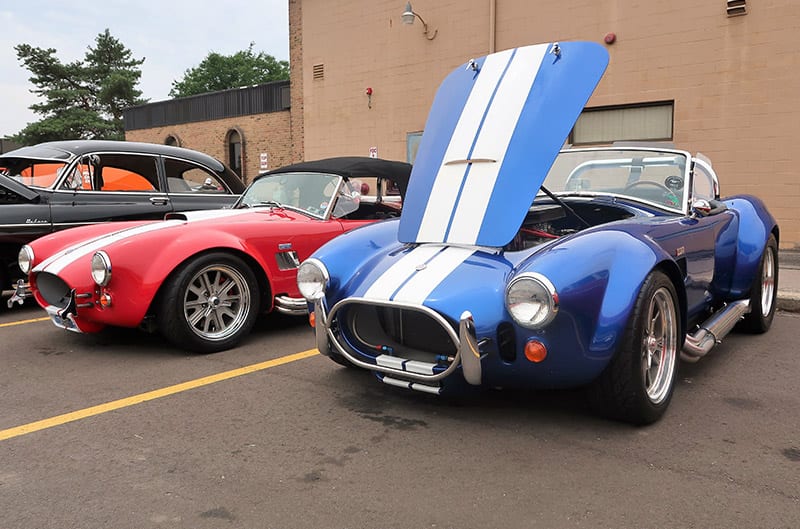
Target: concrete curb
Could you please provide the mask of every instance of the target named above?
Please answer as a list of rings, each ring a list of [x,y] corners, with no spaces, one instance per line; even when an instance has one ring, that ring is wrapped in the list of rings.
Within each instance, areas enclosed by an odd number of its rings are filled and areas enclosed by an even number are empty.
[[[777,309],[781,311],[788,312],[800,312],[800,295],[793,293],[786,293],[778,292],[777,303]]]

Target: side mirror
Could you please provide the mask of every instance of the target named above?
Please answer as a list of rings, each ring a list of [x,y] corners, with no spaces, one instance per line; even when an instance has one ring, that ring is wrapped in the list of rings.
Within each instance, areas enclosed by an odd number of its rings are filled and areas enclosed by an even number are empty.
[[[693,217],[703,216],[707,216],[711,213],[712,207],[709,201],[705,199],[693,199],[691,207],[691,213]]]

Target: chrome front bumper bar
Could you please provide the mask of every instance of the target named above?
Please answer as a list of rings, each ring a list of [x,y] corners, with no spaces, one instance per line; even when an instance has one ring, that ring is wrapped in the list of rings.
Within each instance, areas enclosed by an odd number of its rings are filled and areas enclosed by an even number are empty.
[[[284,295],[277,295],[274,299],[275,310],[285,314],[294,315],[308,315],[308,302],[303,298],[294,298]]]
[[[469,384],[480,385],[482,380],[482,369],[481,362],[485,355],[481,355],[472,314],[468,311],[462,312],[457,335],[443,317],[436,312],[424,306],[377,300],[366,300],[362,298],[348,298],[337,303],[328,315],[323,298],[314,302],[315,324],[315,333],[317,348],[323,355],[339,354],[351,363],[358,367],[403,379],[425,383],[435,383],[450,375],[461,365],[464,377]],[[405,359],[385,354],[377,356],[375,365],[359,359],[342,346],[330,326],[330,322],[334,321],[335,315],[342,307],[354,303],[364,303],[374,305],[410,309],[426,313],[445,329],[456,346],[456,353],[448,367],[439,373],[434,373],[434,368],[437,364]]]

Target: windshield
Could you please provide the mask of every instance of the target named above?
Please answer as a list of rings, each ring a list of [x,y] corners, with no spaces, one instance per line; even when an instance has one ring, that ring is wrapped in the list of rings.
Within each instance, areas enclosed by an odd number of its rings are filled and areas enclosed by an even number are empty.
[[[3,160],[2,174],[10,177],[28,186],[43,188],[49,188],[56,182],[66,164],[61,162],[41,161],[15,159],[13,160]]]
[[[334,195],[339,189],[342,179],[339,175],[304,172],[284,173],[259,178],[248,187],[240,199],[236,207],[285,207],[297,210],[321,218],[325,217],[329,209]]]
[[[684,184],[687,172],[687,154],[677,151],[662,151],[639,149],[614,149],[561,151],[542,185],[554,194],[608,194],[630,198],[639,201],[645,201],[667,209],[682,211],[688,199],[687,188]]]

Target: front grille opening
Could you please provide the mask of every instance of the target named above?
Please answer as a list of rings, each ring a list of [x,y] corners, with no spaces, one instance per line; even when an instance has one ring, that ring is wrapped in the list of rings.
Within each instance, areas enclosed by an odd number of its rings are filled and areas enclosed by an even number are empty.
[[[70,289],[66,283],[60,278],[53,274],[43,272],[36,275],[36,286],[40,294],[48,304],[61,308],[66,307],[69,301]]]
[[[341,319],[350,342],[359,352],[375,357],[383,353],[406,359],[434,363],[438,363],[449,357],[455,356],[457,347],[447,331],[440,322],[424,312],[411,309],[366,305],[354,305],[347,308]]]
[[[510,363],[516,361],[516,342],[514,328],[509,322],[503,322],[497,326],[497,339],[499,356],[506,362]]]

